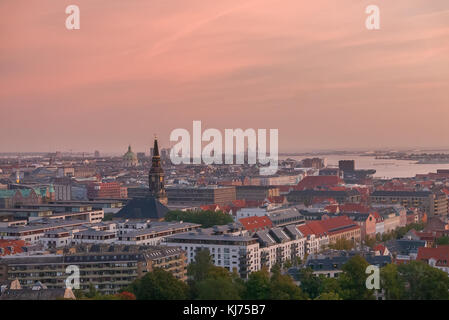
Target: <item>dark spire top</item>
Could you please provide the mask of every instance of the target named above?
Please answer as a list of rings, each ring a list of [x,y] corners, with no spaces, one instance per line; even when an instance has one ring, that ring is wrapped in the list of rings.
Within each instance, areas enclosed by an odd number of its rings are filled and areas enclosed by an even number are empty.
[[[154,142],[153,157],[158,157],[160,156],[159,151],[157,138],[156,136]]]

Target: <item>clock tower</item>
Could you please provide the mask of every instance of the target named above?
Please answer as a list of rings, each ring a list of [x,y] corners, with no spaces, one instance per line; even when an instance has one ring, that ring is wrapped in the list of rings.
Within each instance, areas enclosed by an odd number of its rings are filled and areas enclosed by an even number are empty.
[[[149,188],[150,194],[156,198],[160,202],[165,205],[168,203],[167,197],[164,184],[164,172],[162,168],[160,155],[158,145],[157,136],[154,141],[154,144],[152,160],[152,164],[151,168],[149,172]]]

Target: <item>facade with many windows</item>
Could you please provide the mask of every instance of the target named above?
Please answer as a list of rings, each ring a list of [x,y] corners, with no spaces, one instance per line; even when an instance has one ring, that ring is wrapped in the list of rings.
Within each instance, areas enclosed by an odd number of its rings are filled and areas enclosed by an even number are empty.
[[[223,267],[227,269],[231,272],[235,270],[239,273],[242,278],[246,279],[249,273],[260,270],[260,259],[259,244],[257,239],[247,236],[242,236],[226,234],[222,235],[203,234],[199,233],[187,233],[174,235],[166,238],[165,244],[169,246],[180,246],[186,253],[188,263],[194,262],[196,257],[196,253],[201,250],[207,249],[212,257],[213,263],[217,266]]]
[[[57,254],[9,256],[0,258],[0,281],[5,281],[18,279],[22,287],[27,288],[31,287],[38,281],[50,288],[65,288],[65,281],[72,271],[66,273],[67,267],[72,266],[79,269],[80,281],[80,290],[87,290],[91,284],[103,294],[114,294],[127,287],[130,283],[156,268],[161,268],[171,273],[180,280],[186,280],[186,258],[184,252],[178,248],[142,246],[108,245],[83,245],[69,248],[66,253]]]

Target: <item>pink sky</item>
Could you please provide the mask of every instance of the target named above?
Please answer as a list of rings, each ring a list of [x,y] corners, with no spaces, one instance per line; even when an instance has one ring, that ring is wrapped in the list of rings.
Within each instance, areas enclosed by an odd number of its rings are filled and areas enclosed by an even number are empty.
[[[178,128],[192,129],[192,120],[201,120],[204,127],[223,128],[279,128],[280,151],[295,151],[330,148],[449,147],[449,0],[319,0],[309,1],[287,0],[237,0],[215,1],[192,0],[1,0],[0,5],[0,137],[0,152],[31,151],[125,151],[130,142],[136,151],[149,150],[155,132],[166,147],[171,130]],[[381,31],[368,31],[365,27],[365,8],[371,4],[379,5],[381,12]],[[81,12],[81,30],[70,31],[65,28],[65,7],[71,4],[79,5]]]

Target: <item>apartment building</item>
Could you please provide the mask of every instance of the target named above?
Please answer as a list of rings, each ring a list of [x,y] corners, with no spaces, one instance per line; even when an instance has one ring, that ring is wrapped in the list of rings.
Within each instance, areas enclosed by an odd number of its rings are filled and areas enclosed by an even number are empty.
[[[312,221],[298,227],[299,231],[309,238],[310,236],[310,243],[306,242],[308,253],[315,253],[325,248],[327,245],[336,243],[338,239],[343,239],[352,241],[355,243],[360,243],[361,239],[361,230],[360,226],[348,217],[343,215],[344,216],[340,216],[319,221]]]
[[[371,265],[376,266],[380,268],[392,262],[391,261],[391,257],[387,255],[386,256],[376,255],[372,252],[368,253],[355,251],[330,251],[325,253],[315,254],[308,256],[305,266],[313,270],[313,274],[317,276],[322,275],[329,278],[336,278],[343,272],[342,269],[343,265],[347,263],[351,258],[357,255],[363,256],[364,259]]]
[[[200,205],[215,204],[222,205],[226,205],[232,203],[232,201],[236,200],[236,188],[233,186],[228,186],[224,187],[220,186],[191,187],[167,187],[166,190],[168,197],[169,204],[179,204]]]
[[[243,279],[247,279],[250,272],[260,270],[260,259],[259,244],[257,239],[247,236],[243,236],[227,234],[219,235],[198,233],[189,233],[179,234],[167,237],[164,244],[168,246],[179,246],[186,252],[188,264],[195,261],[196,253],[200,250],[207,249],[212,257],[213,263],[217,266],[223,267],[231,271],[236,270]]]
[[[61,221],[49,222],[38,224],[32,224],[24,226],[4,227],[0,229],[0,239],[11,240],[23,240],[34,244],[39,242],[46,232],[53,230],[64,228],[70,228],[83,226],[87,222],[80,220],[75,220],[71,221]]]
[[[389,204],[396,205],[398,204],[406,208],[418,208],[429,214],[431,216],[447,216],[448,208],[447,196],[443,192],[420,191],[385,191],[379,190],[373,192],[370,197],[371,204]]]
[[[339,203],[359,203],[361,200],[361,195],[359,191],[352,189],[347,190],[338,191],[330,190],[294,190],[290,191],[287,195],[287,200],[292,203],[312,203],[314,199],[318,198],[321,199],[327,199],[331,198],[335,199]]]
[[[260,246],[260,268],[265,267],[269,270],[276,264],[280,264],[281,265],[288,260],[293,261],[298,257],[302,259],[304,258],[306,251],[306,238],[293,224],[282,228],[277,227],[256,232],[254,236],[257,238]]]
[[[254,201],[263,201],[268,198],[275,197],[280,195],[279,188],[272,186],[251,186],[246,185],[244,186],[236,186],[236,199],[242,199]]]
[[[307,224],[297,226],[298,229],[305,238],[305,253],[310,254],[319,252],[325,248],[329,245],[329,238],[327,234],[322,230],[317,230],[312,228]]]
[[[61,254],[27,255],[0,257],[0,281],[10,281],[18,279],[22,287],[30,288],[38,281],[49,288],[65,288],[65,281],[69,274],[65,272],[68,266],[77,266],[80,271],[80,290],[88,290],[91,284],[103,294],[114,294],[127,287],[130,283],[156,268],[160,268],[172,273],[177,279],[186,280],[186,258],[184,252],[178,248],[174,247],[134,246],[122,245],[83,245],[73,247]]]
[[[129,244],[142,245],[158,245],[167,237],[175,234],[191,232],[200,228],[200,224],[189,223],[185,222],[155,222],[151,223],[139,222],[134,223],[132,222],[127,222],[119,227],[119,233],[117,243],[131,245]]]

